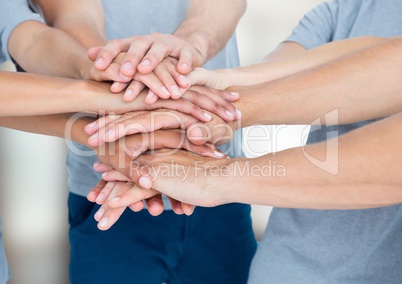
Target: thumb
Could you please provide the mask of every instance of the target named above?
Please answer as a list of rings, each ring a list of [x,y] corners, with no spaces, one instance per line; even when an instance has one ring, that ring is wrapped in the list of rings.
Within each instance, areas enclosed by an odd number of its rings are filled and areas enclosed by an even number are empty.
[[[195,67],[193,71],[189,73],[186,77],[190,85],[206,85],[210,87],[215,87],[213,86],[209,86],[208,84],[210,77],[209,71],[205,69],[199,67]]]

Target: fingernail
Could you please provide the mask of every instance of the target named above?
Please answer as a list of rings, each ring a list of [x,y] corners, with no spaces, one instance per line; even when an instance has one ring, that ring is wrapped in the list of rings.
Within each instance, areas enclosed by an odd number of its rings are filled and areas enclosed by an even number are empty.
[[[98,161],[94,163],[94,167],[98,167],[100,164],[100,162]]]
[[[204,117],[208,119],[209,121],[212,120],[212,116],[208,113],[204,112]]]
[[[95,201],[98,203],[99,202],[101,202],[105,195],[106,194],[100,193],[96,199]]]
[[[93,122],[87,125],[87,127],[92,128],[96,126],[96,122],[97,121]]]
[[[133,69],[131,68],[133,68],[131,63],[129,62],[127,62],[123,64],[122,69],[125,70],[129,71]]]
[[[188,64],[184,63],[181,65],[184,69],[188,69],[189,68]]]
[[[130,98],[132,94],[133,93],[131,89],[127,89],[123,96],[125,98]]]
[[[94,191],[90,191],[87,195],[87,199],[89,200],[90,199],[94,199],[90,197],[95,197],[95,192]]]
[[[121,73],[120,72],[118,76],[122,79],[125,80],[131,79],[130,78],[126,76]]]
[[[104,172],[103,174],[102,172],[102,177],[106,177],[108,173],[109,172]]]
[[[146,189],[150,189],[151,188],[151,184],[148,178],[143,176],[143,177],[140,178],[139,181],[140,186]]]
[[[150,90],[146,97],[146,101],[152,101],[154,100],[156,95],[155,95],[153,91]]]
[[[121,117],[121,115],[111,114],[109,114],[108,117],[109,119],[114,120]]]
[[[105,213],[105,210],[102,208],[101,208],[95,213],[95,217],[98,219],[102,218]]]
[[[114,82],[111,87],[111,89],[116,89],[120,87],[120,83],[118,82]]]
[[[150,61],[147,59],[143,60],[140,64],[140,65],[145,66],[150,66]]]
[[[236,113],[239,119],[240,118],[242,117],[242,113],[241,110],[237,109],[236,108]]]
[[[99,222],[99,226],[102,227],[106,227],[108,220],[108,218],[104,218]]]
[[[175,85],[174,84],[171,88],[176,97],[181,97],[181,94],[179,88]]]
[[[231,95],[235,96],[239,96],[239,93],[235,92],[230,92]]]
[[[104,61],[102,58],[98,58],[96,61],[96,65],[101,65],[105,62]]]
[[[162,87],[161,89],[163,93],[167,95],[169,98],[170,96],[170,94],[166,87]]]
[[[227,110],[225,111],[228,116],[232,118],[234,117],[234,114],[230,112]]]
[[[226,156],[224,154],[218,151],[214,151],[214,155],[218,157],[221,157],[219,158]]]
[[[119,201],[120,199],[120,197],[116,197],[112,199],[109,201],[114,203]]]

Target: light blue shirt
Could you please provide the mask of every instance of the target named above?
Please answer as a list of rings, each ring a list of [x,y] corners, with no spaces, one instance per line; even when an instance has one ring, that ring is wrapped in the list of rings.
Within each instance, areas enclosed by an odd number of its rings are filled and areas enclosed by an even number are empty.
[[[325,284],[329,283],[356,284],[402,284],[402,204],[388,207],[354,211],[342,210],[302,210],[274,208],[271,213],[267,228],[260,243],[251,267],[249,283],[254,284],[268,283],[273,284]],[[390,37],[402,34],[402,0],[340,0],[321,4],[306,15],[286,40],[298,43],[309,49],[331,41],[367,35]],[[366,124],[367,122],[318,129],[314,127],[308,141],[312,143],[327,139],[327,132],[337,131],[341,134]]]

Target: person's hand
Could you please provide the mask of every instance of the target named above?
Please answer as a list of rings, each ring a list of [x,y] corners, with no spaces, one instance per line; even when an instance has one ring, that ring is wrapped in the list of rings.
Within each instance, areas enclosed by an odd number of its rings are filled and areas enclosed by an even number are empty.
[[[115,117],[110,118],[109,116],[103,117],[85,127],[85,132],[91,136],[88,140],[88,144],[92,146],[99,146],[106,142],[113,142],[125,136],[140,133],[148,133],[163,129],[186,129],[187,139],[195,145],[203,145],[207,143],[215,145],[221,145],[230,141],[233,137],[235,131],[241,127],[239,121],[227,123],[217,116],[211,114],[212,120],[207,123],[202,123],[190,116],[182,113],[170,110],[158,110],[151,112],[141,112],[127,113],[117,118]]]
[[[152,189],[144,189],[131,182],[115,181],[111,181],[107,182],[102,179],[98,184],[87,196],[88,200],[102,205],[94,216],[95,220],[98,221],[98,228],[101,230],[107,230],[115,224],[128,206],[133,212],[138,212],[144,209],[146,204],[149,213],[153,216],[158,216],[164,211],[164,205],[160,193]],[[193,213],[195,207],[191,205],[185,204],[170,198],[169,198],[173,211],[179,215],[185,214],[189,216]],[[130,205],[118,207],[110,207],[109,204],[118,201],[120,197],[118,197],[128,191],[133,191],[130,195],[134,201]],[[94,168],[102,171],[109,168],[104,165],[94,166]]]
[[[117,93],[124,91],[123,99],[127,102],[131,102],[139,95],[141,91],[148,87],[149,91],[145,101],[146,103],[151,104],[155,102],[159,98],[165,99],[169,98],[178,99],[183,95],[190,86],[185,76],[177,72],[176,68],[177,60],[169,57],[164,59],[150,74],[144,74],[137,72],[132,77],[128,77],[120,73],[121,64],[125,54],[121,52],[106,69],[101,71],[92,66],[89,79],[97,81],[112,81],[113,83],[110,88],[111,91]]]
[[[147,151],[154,151],[160,149],[170,149],[171,153],[173,153],[179,149],[185,149],[202,155],[219,159],[222,158],[226,158],[225,154],[214,146],[209,144],[203,145],[194,145],[186,140],[185,132],[182,130],[176,129],[178,130],[162,130],[150,133],[140,133],[129,135],[115,142],[107,143],[93,148],[98,158],[101,162],[122,173],[121,179],[116,179],[120,181],[130,181],[130,179],[124,179],[124,176],[130,176],[131,172],[137,170],[135,159],[141,154]]]
[[[122,91],[128,84],[131,79],[135,79],[126,90],[125,97],[127,101],[134,99],[144,85],[149,87],[153,95],[163,98],[171,97],[176,98],[180,97],[184,90],[190,86],[188,81],[184,75],[188,74],[194,67],[202,65],[206,59],[202,55],[189,41],[182,39],[170,34],[153,33],[152,35],[141,36],[112,40],[103,47],[96,47],[89,50],[88,53],[89,58],[95,62],[95,68],[100,71],[105,71],[112,65],[116,63],[116,59],[123,53],[125,54],[119,68],[112,68],[114,73],[112,77],[116,79],[112,89],[118,92]],[[142,75],[152,75],[150,76],[140,76]]]
[[[238,93],[232,93],[224,91],[213,90],[205,87],[193,87],[191,90],[187,91],[183,97],[176,100],[169,99],[157,101],[151,105],[144,102],[146,98],[147,94],[144,90],[132,103],[126,103],[118,97],[102,89],[104,85],[101,84],[96,86],[100,91],[94,94],[95,99],[99,99],[96,104],[97,107],[95,107],[97,112],[103,110],[107,113],[118,114],[134,111],[147,111],[165,108],[178,111],[183,113],[192,115],[195,118],[203,122],[206,122],[212,120],[212,116],[208,113],[211,112],[219,116],[226,121],[232,121],[240,117],[238,112],[231,102],[237,100],[239,97]],[[87,84],[92,84],[88,80]],[[93,81],[92,85],[96,84]]]
[[[234,175],[233,163],[233,159],[215,159],[207,157],[203,157],[187,151],[179,150],[174,153],[168,153],[164,149],[150,154],[145,154],[140,156],[134,161],[136,170],[129,174],[130,179],[144,189],[153,189],[183,203],[207,207],[216,206],[230,202],[230,191],[227,193],[227,187],[221,186],[216,182],[216,177],[223,178],[229,178]],[[107,204],[112,208],[117,208],[126,206],[138,202],[138,189],[128,190],[119,195],[119,199],[113,200]],[[109,181],[114,181],[122,175],[117,171],[111,170],[103,173],[103,179]],[[100,163],[97,167],[104,167]]]
[[[172,130],[170,131],[157,131],[153,133],[137,134],[128,136],[118,142],[104,145],[95,150],[99,158],[102,162],[103,167],[99,167],[100,163],[94,164],[94,169],[100,172],[105,172],[114,169],[118,170],[120,173],[113,182],[120,182],[118,183],[103,184],[101,181],[88,195],[88,200],[102,204],[108,199],[112,198],[128,186],[122,186],[122,182],[126,182],[131,180],[127,176],[131,175],[137,168],[137,164],[130,160],[136,158],[142,153],[149,150],[162,149],[171,148],[173,152],[180,148],[186,149],[207,156],[218,158],[225,158],[227,157],[212,145],[204,145],[200,146],[194,145],[185,140],[184,132],[179,130]],[[153,215],[159,215],[163,210],[163,203],[159,196],[146,191],[146,195],[140,195],[148,200],[146,200],[149,212]],[[182,204],[174,199],[169,199],[173,209],[176,214],[191,214],[193,210],[192,206],[186,204]],[[109,220],[113,220],[113,223],[107,223],[111,226],[118,218],[123,213],[124,209],[120,209],[112,210]],[[134,212],[143,209],[142,203],[140,200],[135,204],[131,204],[130,207]],[[104,205],[96,216],[98,221],[102,218],[103,213],[107,211],[107,205]],[[100,227],[105,228],[105,221],[100,223]]]
[[[194,70],[189,73],[186,77],[190,85],[200,85],[219,90],[224,90],[231,86],[229,78],[228,71],[224,69],[220,70],[208,70],[197,66]]]
[[[152,151],[160,149],[171,149],[173,153],[179,149],[184,149],[198,154],[204,156],[215,158],[226,158],[225,154],[213,145],[208,143],[201,145],[195,145],[188,140],[186,136],[185,130],[179,129],[175,129],[171,130],[159,130],[149,133],[138,133],[125,136],[116,142],[113,142],[105,145],[99,146],[96,150],[99,158],[103,161],[109,160],[109,165],[116,165],[117,161],[121,165],[125,166],[126,155],[132,160],[135,160],[138,156],[147,151]],[[121,160],[115,161],[116,157]],[[112,155],[117,156],[115,157],[109,157]]]
[[[161,63],[164,58],[169,57],[177,58],[178,62],[176,68],[178,72],[184,75],[188,74],[194,67],[198,67],[202,65],[206,59],[189,41],[177,37],[171,34],[167,34],[153,33],[153,34],[142,36],[136,36],[127,38],[117,39],[111,41],[103,47],[96,47],[89,50],[88,55],[91,59],[95,61],[95,67],[99,70],[105,70],[121,52],[126,52],[126,54],[119,72],[128,77],[133,77],[137,71],[143,74],[149,74]]]
[[[116,222],[128,206],[134,212],[138,212],[144,208],[144,204],[143,199],[147,200],[148,208],[149,213],[154,216],[157,216],[163,212],[163,203],[161,204],[160,194],[154,190],[148,189],[144,189],[140,190],[140,188],[135,186],[133,183],[129,182],[118,181],[108,182],[101,180],[93,190],[88,194],[87,199],[92,202],[95,202],[102,205],[95,214],[94,217],[98,224],[98,228],[101,230],[107,230]],[[138,201],[125,207],[113,208],[109,208],[108,204],[108,200],[113,200],[132,187],[138,188],[139,189],[137,193]]]

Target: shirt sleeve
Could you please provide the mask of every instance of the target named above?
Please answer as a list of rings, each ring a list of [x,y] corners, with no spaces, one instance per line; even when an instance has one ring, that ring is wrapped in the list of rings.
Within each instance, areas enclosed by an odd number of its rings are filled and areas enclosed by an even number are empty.
[[[30,8],[27,0],[0,0],[0,8],[1,6],[0,15],[0,64],[8,60],[11,60],[8,50],[8,41],[10,36],[12,32],[17,26],[23,22],[31,20],[42,22],[44,22],[39,14],[33,12]]]
[[[333,1],[327,2],[321,4],[306,14],[299,22],[297,26],[293,29],[292,34],[284,41],[290,41],[295,42],[301,45],[307,49],[311,49],[318,46],[332,41],[335,28],[338,11],[339,4],[337,0]]]

